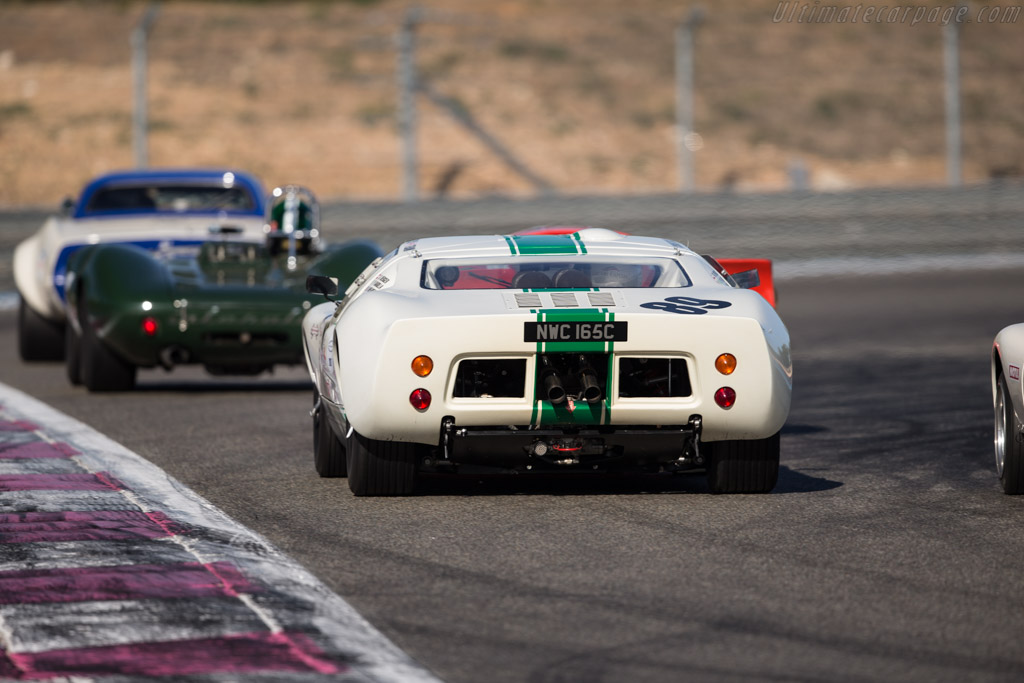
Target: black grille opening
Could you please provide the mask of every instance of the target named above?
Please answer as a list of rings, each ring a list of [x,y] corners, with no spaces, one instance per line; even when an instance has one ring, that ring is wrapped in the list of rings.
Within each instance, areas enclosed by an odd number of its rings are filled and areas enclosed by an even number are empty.
[[[454,398],[522,398],[525,393],[526,359],[465,359],[460,362],[457,369],[453,394]]]
[[[619,365],[619,396],[624,398],[677,397],[687,397],[693,395],[686,360],[679,358],[621,358]]]

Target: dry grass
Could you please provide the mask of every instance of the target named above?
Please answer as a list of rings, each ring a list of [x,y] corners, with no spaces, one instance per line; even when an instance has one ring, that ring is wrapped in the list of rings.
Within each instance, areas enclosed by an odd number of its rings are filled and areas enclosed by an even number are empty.
[[[404,2],[238,3],[164,2],[150,45],[151,165],[232,165],[255,171],[269,184],[300,181],[329,198],[396,198],[400,187],[400,148],[394,120],[396,93],[394,34],[406,6]],[[774,189],[787,186],[787,168],[798,158],[810,169],[813,184],[822,189],[871,184],[926,184],[944,181],[944,154],[941,26],[772,23],[777,2],[716,1],[697,39],[697,121],[705,146],[697,153],[698,181],[703,188]],[[419,69],[539,173],[564,192],[649,192],[676,187],[673,117],[673,26],[690,12],[679,0],[500,0],[431,0],[420,36]],[[54,203],[96,173],[132,165],[130,31],[143,12],[142,3],[61,2],[0,4],[0,206]],[[962,36],[966,176],[969,181],[1024,167],[1024,93],[1018,48],[1024,17],[1014,24],[967,25]],[[429,197],[445,172],[459,167],[451,195],[530,194],[531,188],[441,112],[420,99],[421,190]]]

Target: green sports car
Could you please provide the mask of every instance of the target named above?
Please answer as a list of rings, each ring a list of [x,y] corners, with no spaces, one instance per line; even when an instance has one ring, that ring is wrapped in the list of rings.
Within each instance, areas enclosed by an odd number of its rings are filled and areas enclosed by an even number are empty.
[[[69,380],[92,391],[122,391],[134,388],[137,368],[163,367],[167,370],[184,363],[201,364],[212,374],[258,374],[280,364],[302,364],[301,320],[306,311],[323,298],[306,293],[307,275],[325,275],[337,279],[342,292],[383,251],[373,242],[357,240],[326,248],[320,241],[318,204],[310,190],[292,185],[274,190],[274,200],[267,219],[265,240],[258,240],[230,228],[211,228],[209,239],[197,245],[165,244],[153,251],[127,244],[98,244],[76,250],[68,265],[66,280],[66,367]]]

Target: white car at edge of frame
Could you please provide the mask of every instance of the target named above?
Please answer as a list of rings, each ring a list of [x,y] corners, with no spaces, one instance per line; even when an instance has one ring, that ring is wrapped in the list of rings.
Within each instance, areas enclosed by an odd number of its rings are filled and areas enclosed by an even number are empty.
[[[316,305],[303,319],[303,339],[314,392],[314,463],[321,477],[347,476],[354,495],[405,495],[413,492],[418,471],[494,470],[511,472],[641,470],[667,472],[706,470],[711,492],[760,493],[772,491],[778,479],[781,429],[791,408],[792,374],[789,332],[771,304],[750,288],[759,284],[755,270],[731,276],[720,264],[673,241],[590,228],[496,235],[426,238],[406,243],[368,266],[340,300]],[[329,297],[338,291],[329,278],[313,276],[306,286]]]
[[[1021,379],[1021,369],[1024,364],[1024,324],[1015,324],[1002,329],[994,339],[991,363],[991,373],[994,413],[994,447],[997,474],[1005,494],[1024,494],[1024,423],[1021,418],[1024,414],[1024,390]]]

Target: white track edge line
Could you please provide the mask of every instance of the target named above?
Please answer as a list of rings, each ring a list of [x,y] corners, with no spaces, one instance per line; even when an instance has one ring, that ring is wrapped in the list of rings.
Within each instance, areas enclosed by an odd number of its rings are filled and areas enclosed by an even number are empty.
[[[19,390],[0,382],[0,410],[35,423],[47,431],[48,442],[55,436],[82,452],[75,457],[81,463],[88,461],[90,471],[106,471],[147,500],[160,502],[165,513],[176,521],[224,530],[264,548],[268,558],[287,571],[289,578],[315,591],[324,601],[324,611],[316,620],[316,626],[325,638],[332,640],[339,651],[351,652],[358,655],[354,667],[372,680],[382,683],[441,683],[439,679],[418,664],[373,626],[342,598],[333,592],[295,561],[281,552],[263,536],[234,520],[201,496],[168,475],[162,469],[98,431]]]

